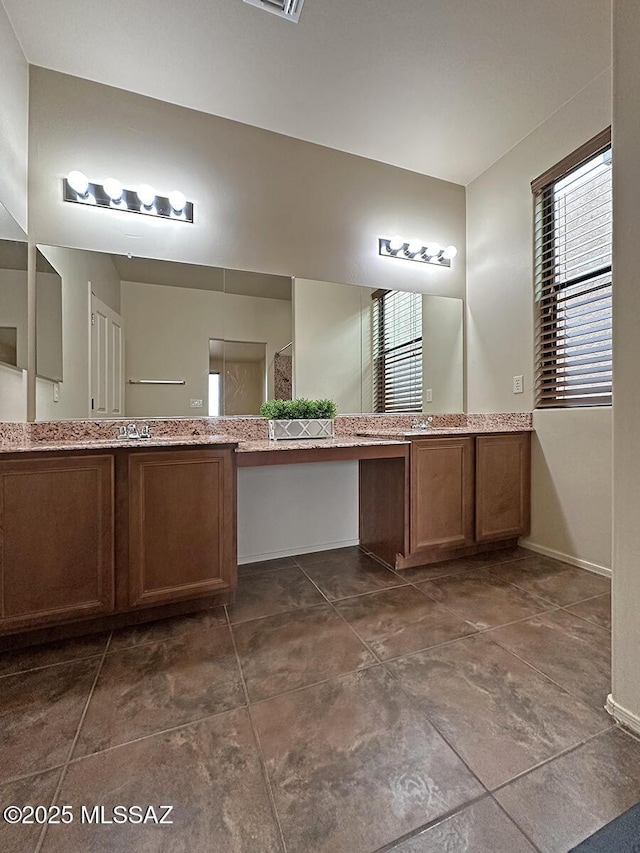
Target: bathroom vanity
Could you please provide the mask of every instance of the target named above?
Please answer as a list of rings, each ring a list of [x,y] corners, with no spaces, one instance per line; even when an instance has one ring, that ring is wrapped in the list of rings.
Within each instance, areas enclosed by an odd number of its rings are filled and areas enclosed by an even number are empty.
[[[337,438],[317,441],[272,442],[262,436],[267,422],[258,418],[154,422],[151,439],[118,439],[115,422],[74,422],[52,425],[23,425],[24,436],[0,442],[0,649],[70,635],[85,634],[230,602],[237,582],[237,467],[359,460],[360,544],[364,550],[396,570],[478,552],[514,542],[529,529],[530,427],[520,423],[510,427],[466,425],[419,431],[401,425],[385,429],[380,415],[373,430],[367,417],[340,420]]]
[[[46,450],[3,454],[0,458],[0,521],[3,541],[0,556],[0,637],[48,627],[50,637],[58,635],[54,628],[64,626],[64,633],[86,632],[178,613],[198,606],[227,603],[236,584],[236,480],[235,443],[211,439],[201,446],[109,447],[98,441],[90,451],[84,447],[52,452]]]

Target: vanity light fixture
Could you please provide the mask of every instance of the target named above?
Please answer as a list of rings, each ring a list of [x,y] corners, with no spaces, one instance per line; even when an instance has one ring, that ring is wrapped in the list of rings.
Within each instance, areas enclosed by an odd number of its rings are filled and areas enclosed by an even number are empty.
[[[390,238],[379,238],[379,256],[389,257],[431,264],[446,267],[451,267],[451,261],[457,254],[457,248],[452,245],[442,248],[437,242],[426,243],[420,240],[414,239],[408,241],[401,237],[397,236]]]
[[[123,186],[117,179],[109,178],[104,181],[103,188],[110,201],[110,206],[119,206],[127,203],[123,201],[124,190]]]
[[[166,196],[157,194],[154,188],[147,184],[140,184],[136,190],[125,189],[120,181],[112,177],[108,178],[101,184],[90,181],[85,174],[77,170],[72,170],[63,181],[63,201],[107,208],[193,223],[194,219],[194,206],[180,190],[174,190]]]

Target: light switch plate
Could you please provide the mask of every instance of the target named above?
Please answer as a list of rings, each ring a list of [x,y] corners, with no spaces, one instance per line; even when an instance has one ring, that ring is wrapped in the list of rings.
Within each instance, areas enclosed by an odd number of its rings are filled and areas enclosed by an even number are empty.
[[[59,383],[54,381],[53,386],[53,402],[59,402]]]
[[[524,392],[523,375],[514,375],[513,378],[513,394],[520,394]]]
[[[190,408],[203,408],[203,400],[201,399],[190,399]]]
[[[426,402],[429,403],[433,402],[433,389],[428,388],[430,389],[426,389]]]

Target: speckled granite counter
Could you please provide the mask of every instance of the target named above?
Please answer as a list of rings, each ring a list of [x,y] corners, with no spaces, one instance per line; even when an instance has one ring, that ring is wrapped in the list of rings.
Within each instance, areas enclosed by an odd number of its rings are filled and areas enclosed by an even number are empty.
[[[506,426],[489,426],[481,427],[473,426],[432,428],[421,430],[371,430],[363,431],[360,435],[364,437],[375,437],[400,440],[406,440],[416,438],[426,438],[433,436],[475,435],[526,432],[532,432],[533,428],[529,426],[508,425]]]
[[[123,440],[117,438],[118,428],[129,420],[82,420],[27,423],[0,423],[0,453],[59,451],[83,451],[101,448],[153,447],[225,445],[238,445],[239,454],[246,458],[247,454],[282,452],[294,453],[315,451],[329,455],[364,448],[404,442],[423,435],[450,435],[531,431],[531,413],[504,413],[500,414],[446,414],[433,416],[432,428],[427,431],[412,429],[415,421],[424,417],[414,414],[369,414],[339,415],[335,420],[335,439],[272,442],[268,438],[268,423],[266,419],[252,416],[211,418],[133,418],[129,421],[139,426],[148,425],[151,432],[150,439]]]
[[[408,443],[401,439],[372,436],[344,436],[331,439],[321,439],[283,440],[241,441],[237,449],[239,453],[258,452],[282,452],[314,449],[341,448],[396,445]]]
[[[408,457],[410,442],[400,439],[392,439],[381,437],[340,436],[330,439],[241,441],[237,449],[238,467],[249,467],[280,464],[294,464],[307,462],[340,461],[380,458]]]
[[[120,439],[116,438],[80,440],[76,439],[64,440],[26,440],[21,443],[0,446],[0,453],[52,452],[69,451],[95,451],[110,449],[181,447],[225,446],[238,448],[238,440],[226,435],[198,435],[196,436],[159,436],[146,439]]]

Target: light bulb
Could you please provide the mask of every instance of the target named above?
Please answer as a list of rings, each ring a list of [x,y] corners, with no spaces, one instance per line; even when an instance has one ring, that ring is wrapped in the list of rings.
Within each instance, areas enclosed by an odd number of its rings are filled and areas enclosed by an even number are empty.
[[[422,242],[417,240],[413,240],[408,244],[407,254],[413,255],[421,253],[424,247]]]
[[[388,241],[390,251],[397,251],[401,249],[404,245],[405,241],[401,236],[396,235]]]
[[[76,170],[72,170],[67,176],[67,183],[77,194],[83,197],[87,196],[89,187],[89,181],[85,174]]]
[[[168,197],[171,208],[177,213],[182,212],[186,206],[187,202],[185,195],[181,191],[175,190],[170,193]]]
[[[451,260],[456,257],[458,251],[456,247],[452,245],[445,247],[443,254],[443,258]]]
[[[425,253],[428,257],[437,257],[441,250],[441,246],[437,243],[434,242],[427,245]]]
[[[117,202],[121,200],[124,191],[123,186],[117,179],[111,178],[107,178],[103,184],[103,188],[108,197],[114,202]]]
[[[137,194],[139,199],[145,207],[152,207],[156,198],[156,193],[154,188],[147,184],[143,184],[138,187]]]

